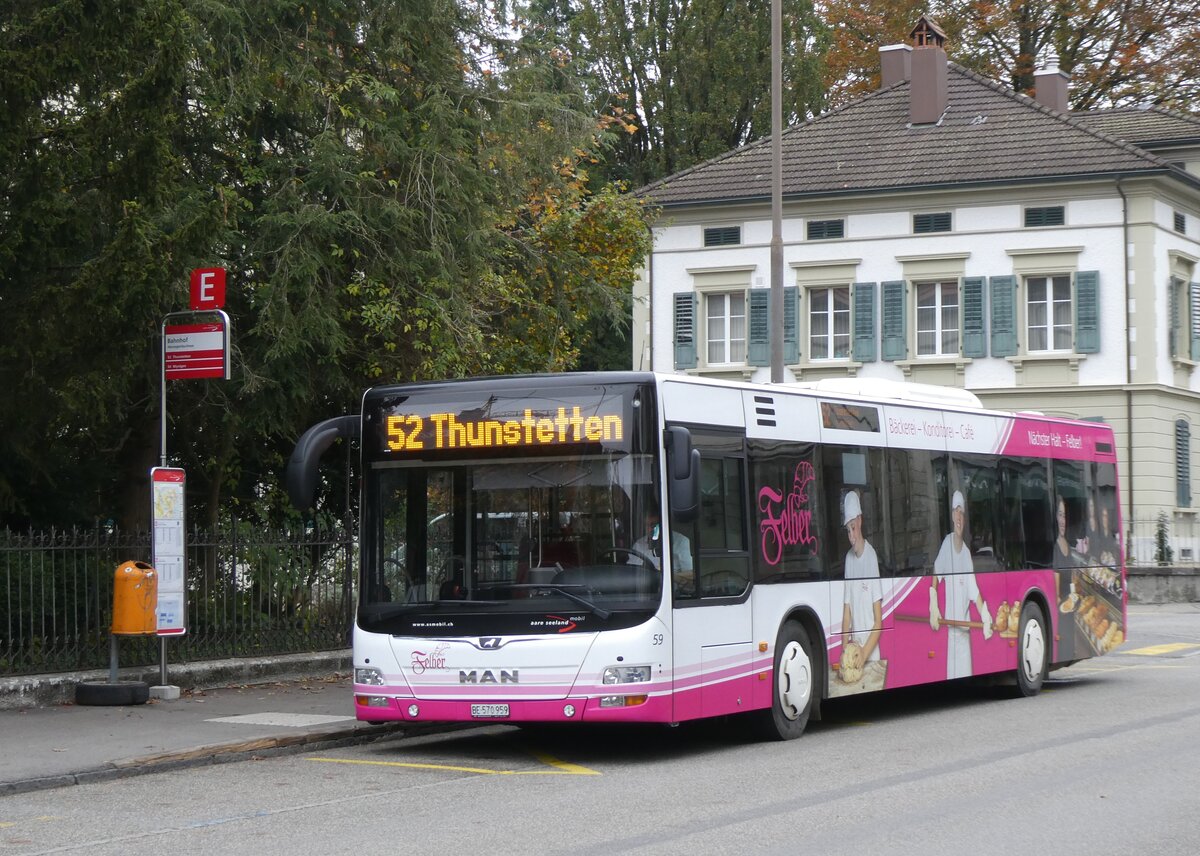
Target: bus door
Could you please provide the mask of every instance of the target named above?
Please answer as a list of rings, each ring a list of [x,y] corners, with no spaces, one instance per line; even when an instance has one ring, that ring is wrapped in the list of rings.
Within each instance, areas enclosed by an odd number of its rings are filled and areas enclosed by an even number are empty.
[[[700,451],[700,504],[697,519],[686,524],[670,518],[670,536],[673,540],[671,574],[673,606],[673,631],[676,720],[738,712],[749,709],[752,685],[752,616],[749,595],[750,566],[744,433],[739,431],[722,434],[692,431],[693,447]]]

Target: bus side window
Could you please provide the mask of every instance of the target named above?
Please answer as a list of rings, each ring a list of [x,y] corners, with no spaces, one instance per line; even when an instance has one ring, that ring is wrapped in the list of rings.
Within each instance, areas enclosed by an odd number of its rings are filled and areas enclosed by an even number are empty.
[[[889,544],[888,549],[895,576],[916,576],[930,573],[939,545],[936,535],[938,528],[938,485],[933,452],[925,450],[905,450],[896,449],[887,451],[887,499]]]
[[[693,445],[700,451],[700,502],[697,520],[684,524],[672,517],[673,538],[683,536],[690,547],[691,570],[682,569],[680,560],[674,563],[673,575],[676,598],[702,597],[707,598],[740,596],[748,589],[750,577],[745,471],[745,438],[738,434],[702,433],[692,432]]]
[[[821,580],[823,571],[822,552],[823,546],[822,497],[817,476],[820,466],[820,448],[812,444],[787,443],[780,441],[750,440],[749,445],[751,468],[751,510],[750,543],[756,584]]]
[[[959,455],[955,457],[956,484],[965,498],[966,512],[966,529],[964,536],[972,557],[973,569],[976,573],[1006,570],[1001,532],[1002,504],[1000,498],[1000,482],[995,459],[986,457]]]
[[[746,520],[744,474],[744,459],[732,457],[701,458],[701,500],[698,528],[701,597],[728,597],[741,595],[749,585],[749,559],[746,547]]]
[[[853,550],[856,563],[867,545],[871,548],[865,555],[874,557],[869,565],[853,571],[851,575],[891,576],[895,568],[887,559],[891,551],[887,531],[884,450],[879,448],[826,446],[823,451],[823,480],[826,506],[831,511],[827,516],[826,556],[828,572],[825,579],[840,580],[846,578],[846,565]],[[856,527],[854,538],[860,533],[866,544],[856,546],[852,542],[851,527]]]

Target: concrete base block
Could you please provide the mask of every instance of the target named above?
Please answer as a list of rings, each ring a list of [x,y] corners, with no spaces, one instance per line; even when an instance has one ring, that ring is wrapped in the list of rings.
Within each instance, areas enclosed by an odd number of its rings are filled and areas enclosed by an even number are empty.
[[[149,687],[150,698],[169,701],[179,700],[180,696],[180,687],[171,685],[159,685]]]

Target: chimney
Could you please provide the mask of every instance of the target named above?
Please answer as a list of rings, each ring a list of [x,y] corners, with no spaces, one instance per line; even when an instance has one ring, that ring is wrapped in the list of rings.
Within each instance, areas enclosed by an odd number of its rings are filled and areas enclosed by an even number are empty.
[[[1059,57],[1055,54],[1051,53],[1047,58],[1045,67],[1034,72],[1035,88],[1035,97],[1037,101],[1048,108],[1061,113],[1069,112],[1068,90],[1069,76],[1058,68]]]
[[[933,124],[939,121],[948,106],[948,71],[947,58],[944,48],[945,34],[935,23],[923,14],[910,33],[913,43],[911,59],[912,75],[910,87],[910,122],[915,125]]]
[[[897,83],[911,80],[911,61],[912,47],[906,44],[895,44],[879,48],[881,68],[881,88],[887,88]]]

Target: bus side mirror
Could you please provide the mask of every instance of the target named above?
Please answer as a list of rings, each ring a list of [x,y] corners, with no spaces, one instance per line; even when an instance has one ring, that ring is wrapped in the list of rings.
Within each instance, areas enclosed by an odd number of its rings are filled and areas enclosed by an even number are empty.
[[[313,425],[299,438],[287,465],[285,481],[287,493],[294,507],[303,512],[313,505],[318,479],[318,466],[321,456],[336,439],[358,439],[361,433],[360,417],[352,415],[332,418]]]
[[[681,522],[690,522],[696,519],[699,511],[700,485],[700,452],[692,447],[690,432],[686,428],[674,426],[664,429],[664,444],[667,456],[669,482],[668,487],[668,496],[672,518]]]

